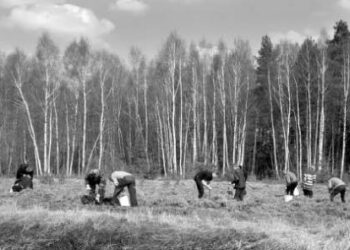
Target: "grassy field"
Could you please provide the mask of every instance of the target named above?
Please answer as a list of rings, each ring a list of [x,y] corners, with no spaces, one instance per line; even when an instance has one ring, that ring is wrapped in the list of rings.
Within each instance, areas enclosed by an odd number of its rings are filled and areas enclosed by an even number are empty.
[[[204,199],[198,200],[195,185],[192,180],[171,181],[167,180],[137,180],[137,194],[140,207],[133,208],[87,205],[80,204],[80,197],[85,193],[83,181],[79,179],[66,179],[62,185],[57,179],[53,184],[44,184],[35,179],[34,190],[25,190],[20,193],[9,193],[8,190],[15,179],[0,179],[0,249],[147,249],[318,249],[350,249],[350,210],[349,203],[342,204],[337,196],[333,204],[329,200],[326,185],[316,185],[314,198],[310,199],[300,196],[286,204],[283,199],[284,185],[259,182],[248,182],[247,195],[244,202],[235,202],[227,192],[229,187],[228,182],[212,182],[213,189],[209,197],[207,192]],[[113,187],[108,183],[107,196],[112,195]]]

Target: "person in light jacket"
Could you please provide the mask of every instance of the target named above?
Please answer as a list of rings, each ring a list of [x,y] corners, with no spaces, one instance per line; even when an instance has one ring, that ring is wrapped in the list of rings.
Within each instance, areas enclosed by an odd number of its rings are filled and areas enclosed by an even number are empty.
[[[113,197],[114,200],[117,200],[120,193],[123,192],[124,188],[127,187],[128,189],[130,201],[130,205],[134,207],[139,205],[138,204],[136,194],[136,186],[135,177],[131,174],[127,172],[123,171],[114,171],[109,178],[111,182],[112,181],[115,186]]]
[[[330,200],[333,202],[335,196],[339,193],[340,193],[342,202],[345,203],[345,199],[346,185],[344,181],[339,178],[335,177],[331,177],[328,181],[328,188],[330,195]]]
[[[298,180],[296,176],[293,172],[289,171],[284,171],[284,176],[286,183],[286,193],[287,195],[291,195],[293,196],[294,191],[298,184]]]

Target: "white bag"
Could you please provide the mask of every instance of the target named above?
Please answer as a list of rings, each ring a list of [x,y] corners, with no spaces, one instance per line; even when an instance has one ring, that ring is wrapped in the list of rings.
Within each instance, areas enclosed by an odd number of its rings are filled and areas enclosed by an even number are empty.
[[[296,187],[293,192],[293,196],[299,196],[300,193],[298,187]]]
[[[289,202],[289,201],[293,200],[293,196],[291,195],[285,195],[284,198],[285,202]]]

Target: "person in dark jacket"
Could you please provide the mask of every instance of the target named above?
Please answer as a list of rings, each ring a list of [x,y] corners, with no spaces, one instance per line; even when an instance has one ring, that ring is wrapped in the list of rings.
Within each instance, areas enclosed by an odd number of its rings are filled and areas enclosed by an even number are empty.
[[[211,190],[212,188],[210,185],[210,181],[214,180],[212,179],[218,176],[217,175],[217,174],[211,171],[205,170],[201,170],[203,171],[200,171],[195,175],[194,180],[197,186],[198,192],[199,193],[198,198],[202,198],[204,194],[204,185],[207,189]]]
[[[24,163],[22,165],[21,163],[19,167],[17,170],[16,175],[16,179],[14,185],[11,187],[10,192],[19,192],[27,188],[33,189],[33,181],[34,171],[28,164]]]
[[[95,199],[97,204],[101,204],[101,202],[104,198],[105,193],[106,181],[103,175],[100,170],[96,169],[91,169],[88,173],[85,178],[86,189],[89,191],[89,196]],[[98,188],[97,192],[96,193],[96,188]]]
[[[242,166],[240,166],[236,165],[234,168],[233,175],[233,179],[231,183],[235,185],[234,188],[236,190],[235,192],[234,199],[238,201],[243,201],[243,199],[246,194],[246,182],[247,176],[245,172],[243,171]]]
[[[17,171],[16,175],[16,179],[19,180],[24,176],[29,176],[32,180],[34,175],[34,170],[27,164],[20,164],[20,165]]]

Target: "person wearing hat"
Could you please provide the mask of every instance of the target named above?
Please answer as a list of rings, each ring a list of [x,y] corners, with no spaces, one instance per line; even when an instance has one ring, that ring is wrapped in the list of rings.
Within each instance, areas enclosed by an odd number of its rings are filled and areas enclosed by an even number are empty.
[[[247,176],[244,172],[242,168],[242,166],[236,165],[234,167],[233,175],[233,179],[231,183],[235,185],[234,188],[236,190],[235,192],[234,199],[238,201],[243,201],[243,199],[247,192],[246,191],[246,182]]]
[[[210,181],[214,180],[212,179],[218,176],[217,175],[217,174],[211,171],[205,170],[201,170],[194,176],[194,180],[196,184],[198,191],[198,198],[202,198],[204,194],[204,185],[207,189],[211,190],[212,188],[210,185]]]
[[[344,181],[339,178],[335,177],[331,177],[328,181],[328,188],[330,195],[330,200],[333,202],[335,196],[339,193],[340,193],[341,199],[343,203],[345,203],[345,199],[346,185]]]
[[[117,201],[119,195],[123,192],[125,187],[129,188],[128,189],[130,201],[130,205],[134,207],[139,205],[138,204],[136,194],[136,184],[135,177],[131,174],[127,172],[123,171],[114,171],[111,175],[109,179],[115,186],[115,188],[113,196],[114,201]]]
[[[85,182],[86,188],[89,192],[89,196],[95,199],[97,204],[101,204],[102,200],[104,199],[105,191],[106,181],[103,175],[99,169],[93,169],[88,172],[88,173],[85,178]],[[96,188],[98,188],[98,190],[96,193]]]
[[[296,176],[293,172],[289,171],[284,171],[284,176],[286,183],[286,194],[289,195],[293,196],[295,188],[296,188],[298,184],[298,180]]]

